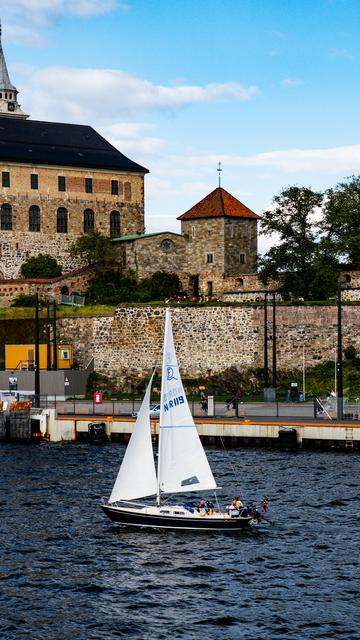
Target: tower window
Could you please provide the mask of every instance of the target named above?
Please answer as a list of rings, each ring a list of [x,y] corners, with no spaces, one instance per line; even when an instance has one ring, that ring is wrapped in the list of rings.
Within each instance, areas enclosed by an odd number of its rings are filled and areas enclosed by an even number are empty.
[[[191,229],[191,236],[193,240],[196,236],[196,230],[195,226],[192,226]]]
[[[67,233],[68,229],[68,213],[66,208],[62,207],[60,207],[57,211],[57,233]]]
[[[85,192],[88,193],[92,193],[93,191],[93,182],[92,178],[85,178]]]
[[[111,194],[114,195],[118,195],[119,193],[119,185],[118,180],[111,180]]]
[[[66,180],[65,176],[58,176],[58,191],[65,192],[66,190]]]
[[[34,205],[29,208],[29,231],[34,232],[40,232],[40,209],[38,206]]]
[[[117,211],[111,211],[110,216],[110,236],[112,237],[116,237],[120,236],[120,213]]]
[[[240,264],[245,264],[246,260],[246,257],[244,253],[240,253],[239,256],[239,260]]]
[[[1,230],[12,230],[12,209],[11,205],[7,204],[3,204],[1,207],[0,218],[1,226]]]
[[[7,171],[3,171],[2,174],[2,187],[10,187],[10,173]]]
[[[84,222],[83,226],[84,230],[84,234],[86,234],[94,230],[94,211],[91,209],[86,209],[84,212]]]
[[[36,174],[31,174],[30,177],[30,185],[31,189],[33,189],[37,190],[38,188],[38,175]]]
[[[207,256],[207,262],[208,264],[212,264],[214,260],[213,259],[213,253],[208,253]]]

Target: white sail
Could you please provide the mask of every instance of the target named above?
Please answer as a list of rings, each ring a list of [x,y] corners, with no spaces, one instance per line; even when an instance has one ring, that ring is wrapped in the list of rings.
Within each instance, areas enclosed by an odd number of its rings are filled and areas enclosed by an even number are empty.
[[[149,383],[130,439],[115,483],[109,499],[109,503],[125,500],[131,500],[147,496],[153,495],[157,493],[157,480],[152,445],[149,414],[149,410],[151,387],[154,374],[153,372]]]
[[[160,420],[158,477],[160,491],[167,493],[185,493],[189,491],[202,491],[216,488],[216,484],[192,417],[184,391],[180,375],[174,346],[170,314],[169,309],[166,309],[162,378]]]

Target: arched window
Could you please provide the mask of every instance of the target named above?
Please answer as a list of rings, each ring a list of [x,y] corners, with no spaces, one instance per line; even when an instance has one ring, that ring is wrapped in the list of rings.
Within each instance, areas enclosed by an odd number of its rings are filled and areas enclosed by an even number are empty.
[[[57,211],[57,233],[67,233],[68,229],[68,213],[66,208],[62,207],[59,207]]]
[[[117,211],[111,211],[110,216],[110,236],[112,237],[116,237],[120,236],[120,213]]]
[[[11,205],[7,204],[3,204],[1,207],[1,230],[12,230],[12,209]]]
[[[84,212],[84,217],[83,224],[84,234],[89,233],[89,232],[94,230],[94,211],[91,209],[86,209]]]
[[[40,232],[40,209],[38,206],[34,205],[29,208],[29,231],[34,232]]]

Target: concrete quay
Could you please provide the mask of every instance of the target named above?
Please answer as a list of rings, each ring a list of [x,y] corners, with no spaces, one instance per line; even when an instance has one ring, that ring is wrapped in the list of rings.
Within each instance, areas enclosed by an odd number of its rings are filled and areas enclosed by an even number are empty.
[[[332,421],[326,422],[285,418],[287,420],[275,419],[213,419],[199,418],[195,420],[199,435],[204,443],[209,445],[244,446],[268,446],[284,448],[322,449],[360,450],[360,423],[347,421],[340,422]],[[87,441],[89,423],[101,422],[105,424],[106,433],[110,441],[128,442],[134,427],[135,419],[127,417],[102,417],[58,416],[54,410],[46,410],[46,436],[50,442],[69,441]],[[151,429],[155,440],[158,435],[159,421],[154,419],[151,423]]]

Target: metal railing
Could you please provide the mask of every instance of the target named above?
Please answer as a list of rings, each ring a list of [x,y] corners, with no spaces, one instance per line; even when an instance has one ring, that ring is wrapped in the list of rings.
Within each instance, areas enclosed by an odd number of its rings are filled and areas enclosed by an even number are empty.
[[[61,296],[60,303],[64,305],[79,306],[84,306],[85,302],[85,296],[81,296],[77,294],[70,295],[66,295],[62,294]]]
[[[321,420],[327,420],[336,418],[336,404],[335,413],[328,411],[325,399],[320,406],[318,399],[307,402],[290,402],[286,401],[264,402],[238,402],[236,406],[230,405],[223,400],[216,400],[213,404],[213,411],[209,411],[203,403],[198,398],[189,401],[190,410],[195,418],[205,418],[209,417],[223,419],[237,418],[242,419],[266,418],[271,419],[285,419],[311,420],[315,418]],[[101,404],[97,404],[91,399],[67,398],[55,396],[40,396],[40,407],[56,409],[59,415],[69,415],[97,417],[105,417],[120,416],[127,417],[132,416],[139,410],[142,399],[138,398],[110,399],[104,399]],[[350,412],[352,420],[356,414],[360,417],[360,399],[358,404],[345,404],[345,419]],[[326,412],[320,407],[326,406]],[[212,405],[209,402],[209,410]]]

